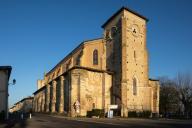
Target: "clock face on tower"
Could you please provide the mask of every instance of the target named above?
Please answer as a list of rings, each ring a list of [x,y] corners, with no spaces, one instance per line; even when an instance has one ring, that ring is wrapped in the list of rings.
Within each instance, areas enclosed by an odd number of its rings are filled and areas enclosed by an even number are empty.
[[[134,36],[137,37],[139,36],[139,27],[135,24],[131,26],[131,31]]]

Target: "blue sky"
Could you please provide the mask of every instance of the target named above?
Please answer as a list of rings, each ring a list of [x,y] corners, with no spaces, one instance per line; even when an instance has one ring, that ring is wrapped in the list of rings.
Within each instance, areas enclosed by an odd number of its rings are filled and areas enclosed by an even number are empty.
[[[84,40],[92,39],[102,37],[103,30],[101,26],[110,16],[123,6],[126,6],[150,19],[147,26],[147,43],[149,52],[150,68],[150,77],[157,78],[160,76],[165,76],[174,77],[179,71],[191,71],[192,61],[191,57],[192,53],[192,13],[192,0],[110,0],[31,0],[0,0],[0,65],[11,65],[13,68],[11,76],[11,79],[15,78],[17,80],[17,84],[9,87],[10,99],[10,106],[22,98],[31,95],[36,89],[36,80],[43,78],[44,72],[47,72],[52,68],[74,48],[81,42]]]

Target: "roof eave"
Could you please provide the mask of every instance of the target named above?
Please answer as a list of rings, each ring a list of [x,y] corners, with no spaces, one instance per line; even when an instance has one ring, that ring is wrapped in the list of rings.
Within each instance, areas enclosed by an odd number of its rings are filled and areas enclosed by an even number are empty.
[[[8,72],[8,81],[9,79],[11,74],[12,68],[11,66],[0,66],[0,70],[7,70]]]
[[[124,10],[126,10],[138,16],[143,19],[147,22],[149,21],[149,19],[132,10],[128,8],[123,6],[121,9],[120,9],[107,20],[107,21],[100,27],[105,28],[107,24],[121,12]]]

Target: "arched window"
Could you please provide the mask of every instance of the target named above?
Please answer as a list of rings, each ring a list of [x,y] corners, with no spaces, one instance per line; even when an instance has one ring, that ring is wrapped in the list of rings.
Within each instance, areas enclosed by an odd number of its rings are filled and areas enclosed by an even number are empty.
[[[98,50],[95,49],[93,52],[93,65],[98,65]]]
[[[79,55],[76,59],[76,65],[80,66],[81,60],[80,61],[80,57]]]
[[[133,95],[137,95],[137,81],[134,77],[133,80]]]
[[[116,35],[117,33],[117,27],[115,26],[114,25],[111,29],[111,35],[113,39]]]
[[[136,61],[136,51],[134,51],[134,58]]]

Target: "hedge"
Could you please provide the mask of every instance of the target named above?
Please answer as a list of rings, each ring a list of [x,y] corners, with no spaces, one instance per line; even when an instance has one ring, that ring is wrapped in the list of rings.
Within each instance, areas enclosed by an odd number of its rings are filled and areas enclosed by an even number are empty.
[[[100,117],[104,117],[105,116],[104,109],[92,109],[92,111],[87,111],[87,117],[94,117],[92,116]]]
[[[128,113],[128,117],[136,117],[145,118],[149,118],[151,115],[151,111],[138,111],[140,112],[133,111],[129,111]]]
[[[5,119],[5,111],[1,111],[0,114],[0,121],[6,120]]]

